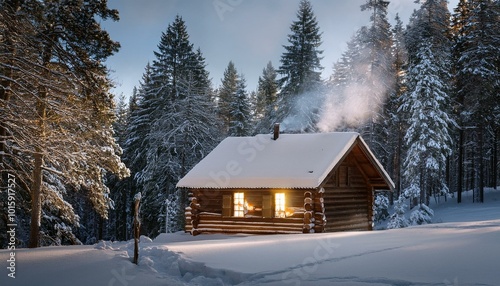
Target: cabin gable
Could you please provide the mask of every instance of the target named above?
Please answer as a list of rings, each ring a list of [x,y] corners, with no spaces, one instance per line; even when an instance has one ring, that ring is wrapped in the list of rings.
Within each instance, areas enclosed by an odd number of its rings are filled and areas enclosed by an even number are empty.
[[[350,153],[344,161],[336,168],[332,171],[332,175],[327,179],[323,185],[324,192],[323,197],[326,221],[324,232],[355,230],[372,230],[373,214],[372,206],[374,201],[372,187],[368,184],[366,175],[364,174],[357,161],[354,154]]]

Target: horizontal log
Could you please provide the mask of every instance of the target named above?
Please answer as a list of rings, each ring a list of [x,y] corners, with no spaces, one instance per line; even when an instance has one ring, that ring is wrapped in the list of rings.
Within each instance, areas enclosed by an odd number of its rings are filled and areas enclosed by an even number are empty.
[[[286,229],[293,228],[291,229],[298,228],[302,228],[303,224],[303,222],[299,223],[282,224],[276,223],[236,223],[214,222],[201,221],[199,224],[200,228],[201,226],[208,227],[221,227],[230,229],[239,228],[275,228]]]
[[[325,227],[325,232],[329,232],[348,231],[365,231],[370,230],[370,228],[368,224],[360,224],[358,225],[349,225],[333,227]]]
[[[231,217],[221,217],[205,215],[203,213],[199,215],[200,219],[204,221],[223,221],[229,223],[237,223],[241,222],[248,223],[282,223],[286,224],[291,223],[302,223],[303,219],[303,218],[253,218]]]
[[[366,210],[362,209],[330,209],[325,212],[325,215],[328,217],[347,216],[350,215],[363,215],[367,216],[368,214],[368,212]]]
[[[351,197],[347,198],[343,198],[341,199],[331,198],[325,199],[324,205],[336,205],[357,203],[360,204],[368,205],[368,201],[366,197]]]
[[[303,233],[302,229],[298,230],[289,230],[267,229],[236,229],[214,228],[199,228],[198,227],[197,232],[202,233],[211,233],[232,234],[238,234],[242,233],[247,234],[298,234]]]
[[[345,201],[345,202],[333,204],[328,204],[325,206],[327,210],[334,209],[359,209],[365,211],[366,211],[368,206],[367,202],[349,201]]]
[[[324,232],[325,229],[324,226],[315,225],[314,230],[315,233],[320,233]]]
[[[353,218],[342,220],[328,220],[326,227],[338,227],[343,226],[356,225],[360,224],[367,225],[369,224],[369,220],[365,217],[366,218]]]
[[[230,224],[204,223],[200,223],[198,227],[199,228],[219,228],[235,230],[240,229],[268,229],[283,230],[287,230],[302,229],[303,225],[304,224],[294,224],[285,225],[263,224]]]
[[[329,198],[338,198],[355,196],[365,196],[365,197],[369,196],[369,194],[367,190],[363,189],[364,190],[359,190],[339,191],[326,193],[326,194],[322,197],[326,199]]]
[[[354,197],[355,198],[366,198],[370,195],[365,191],[363,192],[345,192],[332,194],[328,194],[322,198],[326,201],[330,199],[335,199],[350,198]]]

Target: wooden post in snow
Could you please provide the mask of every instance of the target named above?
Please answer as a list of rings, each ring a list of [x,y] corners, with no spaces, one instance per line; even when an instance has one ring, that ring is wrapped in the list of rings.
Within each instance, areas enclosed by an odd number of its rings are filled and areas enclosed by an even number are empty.
[[[139,209],[141,197],[141,193],[139,191],[134,197],[134,218],[133,222],[134,240],[134,254],[133,263],[138,264],[138,259],[139,251],[138,247],[140,235],[140,228]]]

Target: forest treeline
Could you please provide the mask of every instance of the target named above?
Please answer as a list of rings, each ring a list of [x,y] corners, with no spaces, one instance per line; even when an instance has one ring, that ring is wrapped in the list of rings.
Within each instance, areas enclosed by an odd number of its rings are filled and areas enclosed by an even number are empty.
[[[321,35],[332,31],[322,31],[310,1],[301,0],[277,68],[271,61],[264,67],[255,91],[248,91],[243,70],[230,61],[216,90],[209,74],[202,51],[190,42],[187,25],[179,14],[168,26],[159,41],[154,60],[146,65],[140,83],[126,103],[123,95],[114,104],[104,60],[120,48],[99,25],[95,18],[118,20],[118,11],[107,8],[105,1],[65,1],[67,6],[45,1],[5,1],[0,1],[0,163],[2,174],[0,207],[4,214],[0,220],[1,229],[8,224],[7,184],[8,176],[16,176],[16,214],[19,246],[54,245],[77,243],[93,243],[100,239],[126,240],[131,238],[133,196],[142,192],[141,212],[143,233],[151,237],[182,229],[187,194],[175,187],[177,181],[227,136],[247,136],[270,132],[274,122],[281,122],[283,132],[294,133],[356,131],[360,133],[396,183],[396,192],[377,197],[378,206],[395,205],[393,214],[378,215],[378,219],[389,219],[389,228],[429,222],[433,212],[428,206],[431,199],[454,199],[460,202],[462,190],[474,190],[474,201],[483,202],[485,188],[498,186],[498,139],[500,135],[499,17],[500,0],[461,0],[451,14],[445,0],[422,1],[405,26],[397,15],[392,26],[387,17],[390,1],[368,0],[360,9],[370,11],[370,23],[354,33],[328,79],[321,78],[323,49]],[[6,233],[0,233],[0,245],[7,245]]]

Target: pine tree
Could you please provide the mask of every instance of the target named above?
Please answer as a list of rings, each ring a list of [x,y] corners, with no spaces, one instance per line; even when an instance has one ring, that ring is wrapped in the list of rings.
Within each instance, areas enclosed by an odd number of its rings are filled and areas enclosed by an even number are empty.
[[[251,124],[252,120],[250,114],[250,105],[249,98],[246,91],[246,82],[244,76],[241,74],[238,78],[238,83],[236,92],[234,97],[230,103],[231,120],[229,128],[229,136],[246,136],[250,134],[251,128]]]
[[[358,131],[370,121],[372,110],[369,105],[372,95],[372,90],[373,84],[368,82],[368,75],[370,75],[370,47],[367,45],[369,32],[367,27],[363,26],[358,30],[347,43],[347,50],[342,54],[340,59],[333,65],[333,73],[327,84],[329,92],[326,96],[326,103],[322,113],[322,120],[318,125],[322,131],[354,130]]]
[[[457,6],[454,10],[454,14],[452,20],[453,44],[452,51],[453,70],[454,90],[454,112],[455,119],[459,127],[457,131],[457,149],[458,156],[456,165],[458,174],[457,179],[457,202],[461,204],[462,198],[464,171],[464,141],[465,131],[463,127],[465,123],[464,100],[465,100],[466,92],[462,87],[468,82],[466,78],[462,78],[458,73],[459,69],[458,62],[465,48],[466,42],[464,37],[469,16],[471,12],[471,2],[467,0],[460,0]]]
[[[400,116],[406,121],[407,128],[404,140],[407,149],[403,165],[405,166],[403,187],[404,191],[403,197],[411,200],[410,207],[419,206],[410,217],[413,223],[423,223],[422,219],[429,220],[432,212],[427,206],[431,195],[447,195],[449,187],[445,176],[448,158],[451,154],[451,144],[450,129],[454,124],[450,114],[450,55],[449,22],[450,17],[445,0],[431,0],[423,3],[418,11],[415,11],[405,35],[408,51],[408,67],[406,77],[406,91],[401,98]]]
[[[405,168],[404,175],[406,179],[405,197],[415,199],[420,208],[416,211],[424,211],[427,209],[422,205],[428,205],[430,194],[447,195],[448,188],[444,174],[447,158],[451,153],[451,139],[449,130],[453,122],[446,109],[450,106],[448,91],[442,75],[446,73],[446,59],[440,59],[433,54],[432,48],[426,44],[421,44],[420,51],[413,59],[417,58],[421,61],[411,64],[407,76],[409,84],[407,93],[403,96],[401,109],[408,114],[409,126],[404,137],[408,149],[404,163]]]
[[[155,237],[160,231],[163,224],[159,225],[165,218],[164,214],[169,211],[169,228],[166,232],[177,231],[184,227],[184,209],[187,204],[187,195],[183,191],[175,189],[175,184],[197,163],[213,149],[220,140],[220,126],[213,102],[210,101],[205,88],[197,88],[192,75],[186,79],[179,78],[178,89],[182,96],[178,95],[176,100],[171,103],[167,112],[156,120],[148,137],[151,142],[147,153],[148,164],[144,170],[146,180],[144,182],[148,196],[144,198],[142,211],[144,215],[143,219],[149,235]],[[168,202],[171,203],[175,202],[177,208],[167,210]]]
[[[231,103],[234,99],[236,97],[236,93],[238,89],[238,83],[239,79],[238,77],[238,73],[233,62],[231,60],[224,72],[223,79],[221,80],[222,84],[219,90],[218,95],[218,108],[220,117],[224,123],[224,131],[229,134],[229,129],[231,125],[232,117],[232,108]]]
[[[284,120],[296,117],[302,121],[297,131],[308,132],[316,130],[317,117],[319,102],[318,98],[321,91],[322,81],[320,77],[322,68],[320,63],[322,51],[319,48],[321,44],[321,35],[317,21],[312,9],[311,3],[306,0],[302,0],[299,5],[299,9],[297,13],[297,20],[293,22],[290,28],[292,33],[288,35],[289,45],[284,46],[285,50],[281,57],[281,65],[277,72],[283,76],[279,81],[281,87],[281,91],[278,96],[278,103],[277,120],[285,123]]]
[[[213,93],[204,58],[200,50],[194,51],[193,46],[190,42],[185,23],[179,15],[169,26],[166,32],[162,34],[152,66],[148,69],[143,83],[139,91],[141,97],[136,112],[131,113],[130,133],[128,141],[130,148],[124,149],[138,162],[134,180],[135,191],[142,191],[143,197],[141,206],[143,230],[151,237],[155,237],[162,231],[176,231],[182,229],[184,217],[184,207],[187,202],[186,194],[175,188],[177,181],[218,143],[221,127],[216,116],[215,105],[212,99]],[[166,228],[167,213],[169,224]]]
[[[277,82],[277,73],[270,61],[263,70],[262,75],[259,77],[257,90],[255,112],[255,119],[257,123],[255,130],[255,133],[269,133],[275,122],[277,106],[278,83]]]
[[[467,171],[474,177],[470,181],[476,181],[477,185],[472,187],[479,190],[476,194],[475,199],[480,202],[484,202],[484,190],[485,184],[496,185],[496,167],[498,159],[495,153],[499,123],[498,110],[500,110],[499,81],[500,76],[498,60],[500,37],[499,32],[499,9],[497,4],[490,0],[477,0],[464,3],[460,3],[456,10],[454,27],[455,37],[454,55],[455,60],[457,101],[461,104],[461,114],[460,119],[463,130],[465,126],[474,127],[467,135],[468,145],[472,150],[465,150],[465,152],[477,154],[474,159],[476,168]],[[460,133],[462,141],[459,152],[464,152],[464,131]],[[485,173],[495,174],[488,178]],[[492,162],[491,167],[487,166],[488,161]],[[488,173],[486,169],[492,170]],[[491,154],[489,158],[487,154]]]
[[[401,191],[401,179],[403,144],[404,130],[406,130],[403,119],[398,111],[401,103],[400,97],[405,93],[405,68],[407,64],[407,56],[404,38],[404,31],[403,24],[398,14],[396,15],[395,20],[396,23],[392,31],[393,35],[393,41],[392,52],[393,56],[392,71],[394,85],[389,91],[389,98],[384,109],[388,112],[385,123],[387,127],[389,136],[387,142],[387,146],[389,150],[387,164],[387,168],[396,185],[396,193],[391,195],[391,205],[395,194],[398,199]]]
[[[140,86],[137,92],[136,107],[130,110],[130,118],[127,127],[124,145],[124,161],[130,168],[134,182],[131,186],[131,196],[138,192],[142,192],[142,188],[138,187],[137,180],[141,178],[143,169],[147,166],[146,154],[149,143],[147,136],[155,119],[154,117],[157,106],[158,99],[156,93],[155,83],[153,81],[153,70],[149,64],[147,64],[142,79]]]
[[[394,84],[392,65],[393,56],[391,52],[392,36],[387,18],[386,18],[388,1],[372,0],[361,6],[361,10],[372,10],[370,27],[363,26],[358,30],[347,44],[347,49],[333,66],[333,73],[328,82],[329,93],[326,97],[326,107],[323,111],[323,120],[319,123],[320,129],[328,131],[354,129],[363,134],[371,148],[381,160],[383,164],[387,165],[387,130],[384,125],[387,119],[386,103]]]
[[[367,122],[360,126],[359,130],[376,156],[380,158],[382,165],[387,165],[387,144],[388,134],[384,124],[387,117],[387,110],[384,108],[394,84],[394,80],[392,68],[392,38],[391,27],[387,19],[387,8],[390,1],[378,0],[367,0],[366,4],[361,6],[361,10],[371,10],[372,14],[370,18],[371,23],[370,27],[366,30],[365,39],[365,51],[369,54],[362,59],[362,64],[367,67],[366,74],[362,75],[362,84],[367,92],[366,99],[368,100],[369,114]]]
[[[123,177],[129,172],[119,160],[120,150],[113,137],[112,123],[114,119],[112,98],[108,91],[112,84],[106,76],[106,67],[100,63],[119,49],[119,44],[111,40],[107,32],[101,29],[95,18],[118,20],[118,12],[92,1],[67,3],[63,5],[52,1],[23,2],[15,1],[5,1],[0,4],[2,33],[6,40],[1,43],[0,63],[2,74],[2,106],[7,112],[2,112],[2,142],[3,168],[18,177],[22,193],[31,199],[31,206],[19,206],[31,210],[29,247],[39,246],[42,233],[49,227],[58,232],[70,234],[72,230],[67,225],[78,225],[79,219],[72,206],[67,200],[70,190],[82,190],[100,217],[107,218],[109,203],[109,190],[104,183],[104,174],[109,171]],[[5,154],[9,157],[6,161]]]

